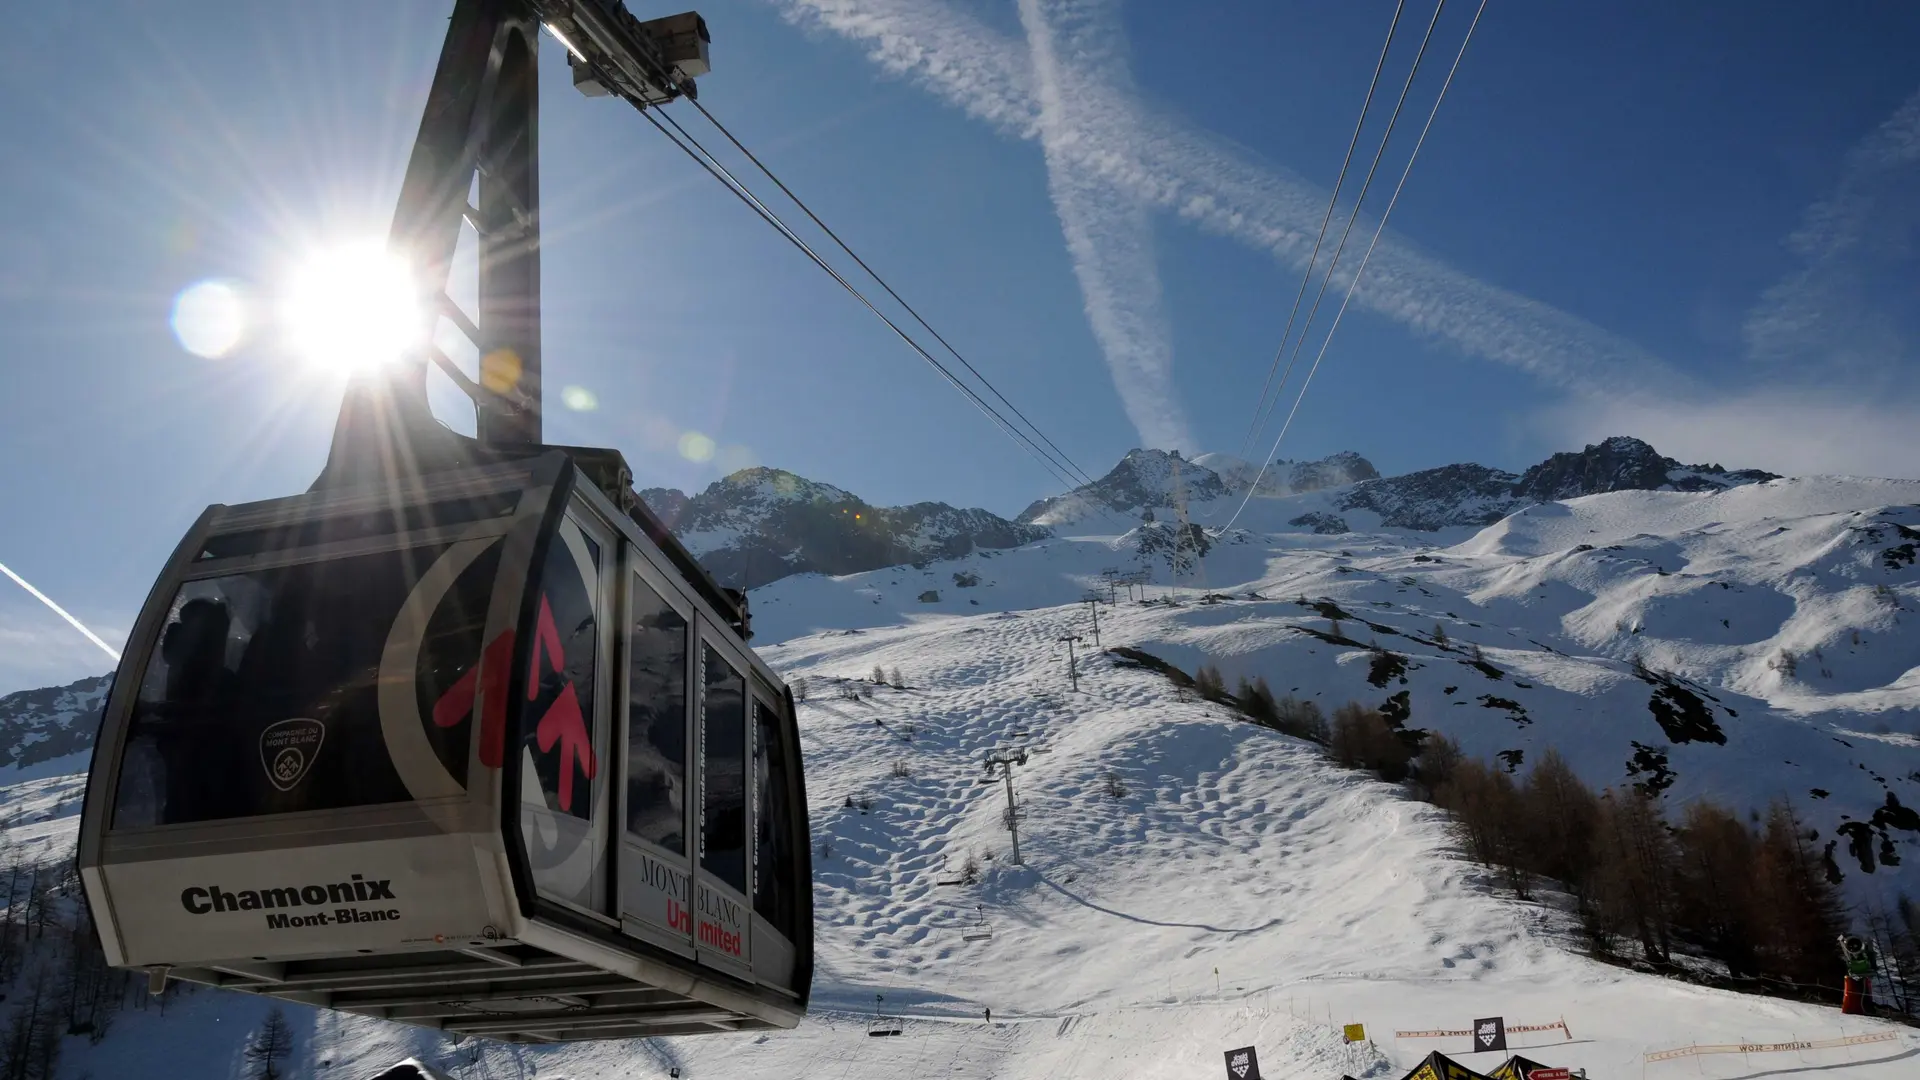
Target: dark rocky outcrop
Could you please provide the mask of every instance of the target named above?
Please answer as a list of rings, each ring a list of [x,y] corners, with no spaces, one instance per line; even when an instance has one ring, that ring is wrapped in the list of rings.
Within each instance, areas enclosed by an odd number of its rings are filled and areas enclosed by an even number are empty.
[[[1718,465],[1686,465],[1661,455],[1649,444],[1631,437],[1612,437],[1577,452],[1556,453],[1519,475],[1466,462],[1398,476],[1361,482],[1336,498],[1340,510],[1368,509],[1380,515],[1383,526],[1430,531],[1456,526],[1486,526],[1528,505],[1624,490],[1714,491],[1779,478],[1758,470],[1729,471]]]

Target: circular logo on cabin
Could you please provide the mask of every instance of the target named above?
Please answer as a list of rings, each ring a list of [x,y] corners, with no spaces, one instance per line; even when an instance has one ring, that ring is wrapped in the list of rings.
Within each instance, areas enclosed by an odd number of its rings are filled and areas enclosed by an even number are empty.
[[[292,718],[269,725],[262,733],[260,740],[261,762],[269,780],[280,792],[290,791],[304,779],[316,759],[324,739],[325,726],[317,720],[309,718]]]

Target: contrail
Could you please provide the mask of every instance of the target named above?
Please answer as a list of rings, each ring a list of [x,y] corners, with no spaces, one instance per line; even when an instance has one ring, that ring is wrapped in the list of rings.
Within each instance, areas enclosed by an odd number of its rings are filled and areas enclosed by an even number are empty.
[[[1302,267],[1326,201],[1327,193],[1166,112],[1060,56],[1054,79],[1062,98],[1072,103],[1075,135],[1050,147],[1050,157],[1187,223]],[[1576,316],[1459,271],[1402,239],[1385,236],[1353,302],[1399,323],[1420,337],[1446,342],[1462,352],[1514,367],[1568,391],[1611,400],[1628,390],[1665,399],[1699,388],[1695,381],[1643,348]],[[915,80],[942,99],[1009,135],[1046,146],[1041,86],[1028,48],[959,5],[935,0],[766,0],[796,23],[833,32],[860,44],[883,70]],[[1343,269],[1330,285],[1343,290],[1353,278]],[[1376,224],[1363,213],[1357,229]]]
[[[1129,85],[1124,40],[1113,0],[1019,0],[1018,11],[1027,35],[1036,86],[1040,140],[1047,166],[1049,188],[1081,290],[1090,327],[1103,352],[1126,412],[1146,446],[1193,451],[1194,442],[1172,378],[1172,347],[1153,250],[1150,208],[1133,194],[1084,167],[1070,147],[1081,136],[1081,120],[1076,114],[1077,97],[1060,85],[1063,61],[1076,67],[1101,69],[1117,86]]]
[[[117,662],[121,660],[121,653],[113,648],[74,616],[11,569],[4,564],[0,564],[0,574],[4,574],[62,618]]]

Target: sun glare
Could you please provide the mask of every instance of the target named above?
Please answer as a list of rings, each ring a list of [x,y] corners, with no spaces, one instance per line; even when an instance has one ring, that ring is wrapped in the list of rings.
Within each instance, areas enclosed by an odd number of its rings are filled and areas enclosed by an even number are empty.
[[[388,251],[383,242],[375,240],[339,246],[312,254],[296,271],[289,283],[282,315],[290,346],[310,363],[338,370],[360,370],[393,362],[423,340],[427,322],[419,300],[417,283],[406,260]]]

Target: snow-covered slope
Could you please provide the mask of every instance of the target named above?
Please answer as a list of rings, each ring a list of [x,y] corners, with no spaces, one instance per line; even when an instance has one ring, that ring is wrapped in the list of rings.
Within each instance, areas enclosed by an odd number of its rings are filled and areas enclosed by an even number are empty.
[[[923,569],[895,568],[839,579],[805,576],[770,585],[756,600],[758,627],[774,639],[815,629],[1071,602],[1104,585],[1103,569],[1151,571],[1155,596],[1184,599],[1132,639],[1189,668],[1211,658],[1229,677],[1265,675],[1276,689],[1336,702],[1353,698],[1409,712],[1411,725],[1448,732],[1482,758],[1510,750],[1521,760],[1557,746],[1595,786],[1648,785],[1675,803],[1703,794],[1753,809],[1789,797],[1818,828],[1854,898],[1889,907],[1900,890],[1920,894],[1920,835],[1901,826],[1920,803],[1920,575],[1913,556],[1920,533],[1920,482],[1808,477],[1703,492],[1621,491],[1531,507],[1478,532],[1456,527],[1436,533],[1387,529],[1327,536],[1290,527],[1271,533],[1242,528],[1174,553],[1149,525],[1114,536],[1065,537]],[[1263,505],[1260,516],[1282,519],[1322,493]],[[1193,602],[1210,591],[1231,598],[1210,606]]]
[[[1316,749],[1178,695],[1162,677],[1093,658],[1072,692],[1056,638],[1087,629],[1082,605],[875,620],[870,602],[825,616],[836,624],[764,649],[770,662],[812,685],[802,716],[815,837],[820,966],[813,1015],[797,1032],[539,1049],[445,1043],[430,1033],[296,1010],[293,1078],[366,1077],[409,1055],[457,1077],[697,1077],[879,1079],[905,1075],[1033,1080],[1218,1076],[1224,1049],[1257,1045],[1266,1076],[1392,1078],[1432,1048],[1463,1052],[1466,1040],[1394,1040],[1393,1031],[1465,1027],[1476,1017],[1502,1015],[1515,1025],[1565,1019],[1570,1031],[1514,1037],[1533,1057],[1605,1077],[1632,1076],[1646,1051],[1690,1044],[1894,1031],[1823,1008],[1739,997],[1594,964],[1559,948],[1559,916],[1498,897],[1453,851],[1441,816],[1390,787],[1329,766]],[[101,1045],[68,1040],[68,1075],[149,1075],[159,1059],[171,1075],[232,1075],[238,1045],[261,1018],[261,1002],[203,991],[158,1012],[123,1012]],[[1102,626],[1106,640],[1163,643],[1229,633],[1251,608],[1121,604]],[[1858,1061],[1847,1075],[1875,1080],[1907,1075],[1920,1043],[1901,1033],[1890,1042],[1805,1055],[1806,1065]],[[997,746],[1028,746],[1028,764],[1017,770],[1023,866],[1011,864],[1001,784],[981,782],[981,755]],[[835,678],[858,678],[877,665],[900,668],[908,686],[849,701],[831,692]],[[45,781],[12,789],[22,803],[68,805]],[[1749,1076],[1738,1058],[1703,1060],[1700,1076]],[[1343,1045],[1337,1024],[1364,1022],[1375,1044]],[[877,1011],[901,1036],[870,1038]],[[71,828],[71,817],[55,817],[32,828]]]

